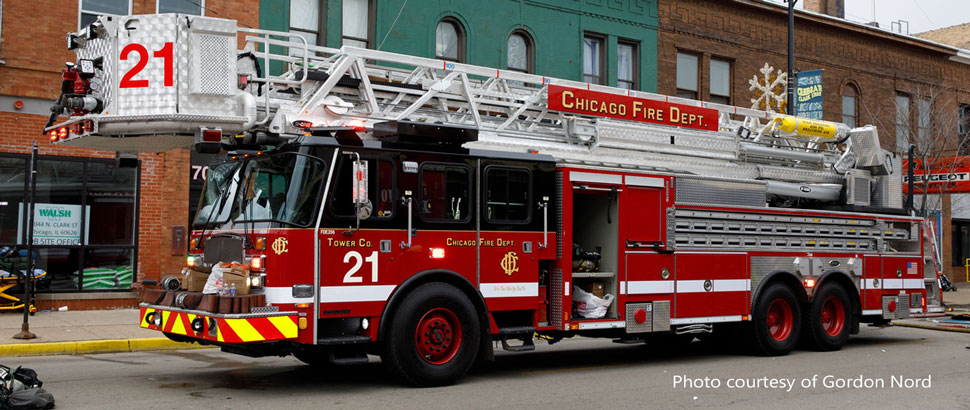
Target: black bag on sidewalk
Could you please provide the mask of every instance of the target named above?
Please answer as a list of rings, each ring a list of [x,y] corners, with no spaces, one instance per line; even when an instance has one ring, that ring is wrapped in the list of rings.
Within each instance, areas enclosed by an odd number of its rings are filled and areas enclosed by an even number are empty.
[[[55,407],[55,401],[53,395],[42,388],[37,388],[32,388],[12,393],[7,396],[7,405],[10,410],[40,410],[51,409]]]
[[[0,365],[0,409],[7,410],[41,410],[54,408],[55,403],[53,395],[42,388],[43,382],[38,379],[36,371],[32,369],[19,367],[12,372],[8,367]]]

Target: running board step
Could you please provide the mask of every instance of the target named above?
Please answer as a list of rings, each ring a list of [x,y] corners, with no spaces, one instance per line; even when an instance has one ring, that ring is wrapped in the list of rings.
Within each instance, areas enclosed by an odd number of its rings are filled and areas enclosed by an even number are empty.
[[[514,327],[506,327],[498,329],[498,338],[501,342],[504,350],[512,352],[516,352],[535,351],[535,346],[533,340],[533,336],[536,329],[530,326],[518,326]],[[511,345],[508,343],[508,339],[519,340],[523,343],[520,345]]]
[[[505,351],[518,352],[535,351],[535,345],[532,338],[530,337],[528,338],[518,339],[522,341],[522,345],[518,345],[514,346],[508,344],[508,339],[504,338],[501,339],[502,346]]]
[[[352,335],[347,336],[339,336],[319,338],[317,341],[317,345],[339,345],[358,344],[367,343],[371,342],[371,338],[366,336]]]

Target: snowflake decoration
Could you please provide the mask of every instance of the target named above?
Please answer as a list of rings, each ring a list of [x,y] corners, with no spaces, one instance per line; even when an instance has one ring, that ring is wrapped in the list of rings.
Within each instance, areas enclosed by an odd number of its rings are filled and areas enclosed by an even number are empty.
[[[751,108],[773,112],[786,112],[787,94],[787,73],[779,69],[773,75],[774,68],[766,64],[759,70],[763,76],[754,76],[749,80],[750,90],[755,92],[755,98],[750,99],[752,104]]]

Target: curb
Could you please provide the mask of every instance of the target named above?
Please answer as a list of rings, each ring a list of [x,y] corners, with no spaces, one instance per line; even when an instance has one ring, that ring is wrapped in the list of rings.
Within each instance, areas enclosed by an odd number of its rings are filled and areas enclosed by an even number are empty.
[[[899,322],[895,321],[891,323],[895,326],[907,327],[924,329],[931,330],[948,331],[953,332],[970,333],[970,329],[966,328],[959,328],[949,327],[934,325],[915,323],[905,322]]]
[[[200,349],[214,348],[217,346],[203,346],[193,343],[174,342],[166,338],[139,338],[137,339],[119,339],[78,341],[7,344],[0,344],[0,356],[11,356],[15,357],[30,356],[67,355],[147,351],[169,350]]]

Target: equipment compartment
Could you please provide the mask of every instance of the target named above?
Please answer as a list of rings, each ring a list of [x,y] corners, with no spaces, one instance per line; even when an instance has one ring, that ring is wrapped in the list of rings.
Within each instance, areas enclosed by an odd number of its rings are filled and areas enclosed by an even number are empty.
[[[585,189],[581,186],[575,188],[573,198],[573,243],[571,247],[572,255],[572,283],[582,288],[590,286],[595,282],[602,282],[604,289],[604,295],[612,295],[613,300],[609,307],[605,317],[598,319],[613,319],[618,318],[616,297],[618,293],[617,269],[618,239],[617,190]],[[573,316],[577,320],[587,319]]]

